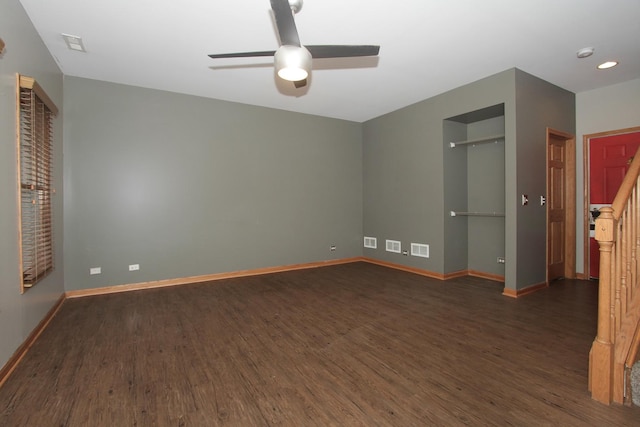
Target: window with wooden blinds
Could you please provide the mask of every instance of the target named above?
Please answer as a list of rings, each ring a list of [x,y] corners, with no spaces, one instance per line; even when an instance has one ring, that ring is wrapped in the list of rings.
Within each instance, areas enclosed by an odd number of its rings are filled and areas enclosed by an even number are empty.
[[[18,75],[17,111],[18,121],[18,161],[20,234],[21,286],[22,291],[34,285],[54,268],[52,213],[52,177],[53,155],[52,145],[53,135],[53,118],[57,113],[57,109],[46,94],[32,78]]]

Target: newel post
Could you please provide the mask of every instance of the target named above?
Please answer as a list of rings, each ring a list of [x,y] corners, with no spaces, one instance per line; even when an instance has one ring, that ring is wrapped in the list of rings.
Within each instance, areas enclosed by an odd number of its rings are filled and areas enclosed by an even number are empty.
[[[617,222],[613,215],[613,209],[609,207],[600,208],[600,214],[596,220],[595,231],[595,239],[599,242],[600,256],[598,317],[597,335],[592,346],[590,361],[590,379],[592,398],[606,404],[610,404],[612,399],[613,381],[613,368],[614,346],[612,334],[613,315],[612,302],[612,251],[616,236]]]

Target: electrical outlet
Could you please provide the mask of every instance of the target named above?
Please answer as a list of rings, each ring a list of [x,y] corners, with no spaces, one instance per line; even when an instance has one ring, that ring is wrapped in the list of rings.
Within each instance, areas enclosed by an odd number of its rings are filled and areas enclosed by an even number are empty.
[[[101,274],[101,267],[93,267],[95,268],[90,268],[90,275],[96,275]]]
[[[133,265],[129,265],[129,271],[136,271],[140,269],[140,265],[138,264],[131,264]]]
[[[330,251],[336,251],[336,245],[331,245],[330,247]]]
[[[505,264],[505,258],[503,257],[497,257],[497,263],[501,264]]]

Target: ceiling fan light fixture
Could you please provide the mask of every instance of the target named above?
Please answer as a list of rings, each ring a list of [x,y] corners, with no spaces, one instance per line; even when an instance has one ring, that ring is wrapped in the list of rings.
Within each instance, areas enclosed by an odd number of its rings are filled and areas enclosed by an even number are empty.
[[[303,4],[303,0],[288,0],[289,5],[291,9],[294,14],[298,13],[302,8]]]
[[[282,45],[275,51],[274,60],[275,69],[279,77],[285,80],[292,81],[298,81],[306,79],[310,72],[312,60],[312,57],[310,53],[305,47],[301,47],[288,45]]]

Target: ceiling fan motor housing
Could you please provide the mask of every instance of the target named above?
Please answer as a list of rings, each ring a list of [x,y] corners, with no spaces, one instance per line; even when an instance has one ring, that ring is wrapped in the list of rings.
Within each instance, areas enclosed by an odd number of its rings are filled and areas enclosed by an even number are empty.
[[[338,58],[368,56],[378,55],[380,46],[374,45],[310,45],[302,46],[299,37],[294,18],[294,14],[300,11],[304,0],[270,0],[273,14],[280,41],[280,47],[275,51],[240,52],[221,54],[212,54],[208,56],[215,59],[222,58],[228,58],[251,57],[274,56],[275,71],[280,78],[297,83],[295,87],[299,88],[306,85],[306,80],[311,71],[312,58]]]

